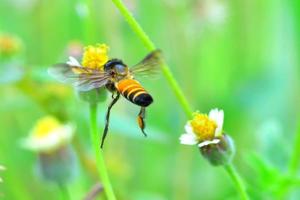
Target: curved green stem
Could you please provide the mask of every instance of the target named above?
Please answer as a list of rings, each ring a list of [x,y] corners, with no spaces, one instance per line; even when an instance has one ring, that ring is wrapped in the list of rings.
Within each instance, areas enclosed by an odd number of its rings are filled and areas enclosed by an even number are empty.
[[[98,171],[99,174],[104,188],[104,193],[105,191],[108,200],[116,200],[116,198],[112,188],[105,164],[102,152],[100,148],[100,142],[99,135],[97,127],[97,104],[90,104],[90,117],[91,137],[94,151],[95,151],[96,156],[96,160]]]
[[[133,30],[144,44],[146,48],[150,51],[152,51],[156,49],[156,47],[142,28],[134,18],[127,8],[123,3],[121,0],[112,0],[112,1],[116,6],[127,21]],[[192,118],[192,108],[191,108],[178,83],[174,77],[169,67],[166,63],[164,63],[161,68],[164,76],[168,82],[175,95],[188,118]]]
[[[123,16],[129,24],[133,30],[144,44],[147,49],[151,51],[157,48],[139,24],[134,18],[133,16],[121,0],[112,0],[112,1],[119,10]],[[162,69],[163,74],[168,82],[179,102],[186,115],[188,119],[192,118],[192,113],[193,113],[192,109],[178,84],[178,83],[174,77],[169,67],[166,63],[164,63],[161,69]],[[228,166],[224,166],[226,170],[229,174],[235,185],[240,193],[243,200],[247,200],[248,198],[247,194],[245,190],[245,187],[240,176],[239,176],[237,172],[234,168],[233,165],[226,165]]]
[[[244,200],[248,200],[249,198],[246,191],[245,186],[242,179],[239,175],[234,166],[230,163],[230,164],[224,166],[225,169],[228,174],[234,183],[236,187],[240,194],[241,199]]]

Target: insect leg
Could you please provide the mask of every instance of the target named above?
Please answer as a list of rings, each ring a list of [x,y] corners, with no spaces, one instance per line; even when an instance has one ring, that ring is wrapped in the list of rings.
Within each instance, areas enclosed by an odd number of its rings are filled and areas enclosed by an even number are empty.
[[[145,137],[147,136],[147,135],[144,130],[145,128],[145,123],[144,121],[146,112],[145,107],[141,107],[141,109],[139,113],[137,118],[138,124],[141,130]]]
[[[115,98],[113,94],[112,96],[112,100],[108,107],[106,115],[106,118],[104,131],[102,136],[101,147],[102,148],[103,148],[104,142],[105,139],[108,131],[109,123],[110,111],[113,106],[118,100],[120,96],[120,94],[118,91],[116,96]]]

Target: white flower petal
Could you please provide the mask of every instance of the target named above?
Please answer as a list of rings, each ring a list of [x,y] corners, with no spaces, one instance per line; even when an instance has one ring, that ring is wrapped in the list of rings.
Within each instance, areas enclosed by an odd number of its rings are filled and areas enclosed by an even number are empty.
[[[194,134],[193,129],[190,123],[191,122],[187,122],[185,126],[185,129],[186,133],[190,134]]]
[[[81,67],[80,63],[77,61],[77,59],[71,56],[69,57],[69,61],[67,61],[67,64],[71,66],[76,66]]]
[[[223,128],[224,116],[224,112],[223,110],[219,110],[216,108],[217,109],[212,109],[209,113],[209,118],[214,121],[216,122],[217,126],[216,130],[215,131],[215,137],[218,137],[222,135]]]
[[[180,139],[180,143],[182,144],[189,145],[194,145],[198,143],[196,136],[192,133],[184,133],[186,134],[182,134],[179,139]]]
[[[220,139],[214,139],[210,141],[208,140],[204,141],[198,144],[198,147],[201,147],[206,146],[210,144],[216,144],[220,142]]]

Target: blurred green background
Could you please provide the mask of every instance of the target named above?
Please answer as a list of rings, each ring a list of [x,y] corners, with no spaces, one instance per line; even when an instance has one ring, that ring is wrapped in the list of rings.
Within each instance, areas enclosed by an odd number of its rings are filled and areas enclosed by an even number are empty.
[[[166,60],[189,101],[195,110],[206,112],[215,107],[225,109],[225,129],[235,140],[237,151],[234,163],[245,180],[251,199],[300,199],[300,177],[297,171],[290,173],[289,168],[297,129],[300,95],[299,91],[300,59],[300,1],[260,0],[151,0],[126,0],[125,3],[157,46],[162,49]],[[4,181],[0,186],[0,198],[11,200],[48,199],[61,199],[57,186],[40,178],[37,172],[37,155],[20,147],[20,140],[26,137],[38,119],[49,114],[54,115],[62,121],[76,123],[77,130],[73,143],[78,163],[76,175],[67,185],[73,199],[83,199],[98,179],[93,167],[93,155],[89,137],[88,106],[86,102],[80,101],[71,87],[58,83],[47,75],[47,68],[55,63],[65,62],[70,54],[76,54],[82,46],[104,42],[110,46],[110,56],[124,59],[125,63],[132,65],[141,60],[148,52],[139,39],[132,31],[110,0],[66,0],[0,0],[0,32],[19,39],[19,50],[11,56],[1,56],[0,69],[0,163],[8,169],[0,173]],[[238,195],[234,186],[222,167],[213,167],[202,158],[197,148],[179,144],[179,137],[184,131],[184,124],[188,121],[166,81],[162,75],[158,80],[140,80],[145,88],[153,95],[155,101],[147,111],[147,128],[148,138],[143,137],[135,121],[139,108],[123,99],[112,110],[111,125],[104,152],[109,174],[118,199],[142,200],[225,199],[238,199]],[[109,99],[99,105],[99,126],[103,129],[105,113]],[[98,199],[106,199],[102,193]]]

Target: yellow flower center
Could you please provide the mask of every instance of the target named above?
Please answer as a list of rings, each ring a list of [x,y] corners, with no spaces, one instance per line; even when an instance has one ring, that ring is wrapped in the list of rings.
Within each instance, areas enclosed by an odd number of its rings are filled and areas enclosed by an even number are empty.
[[[82,60],[82,65],[83,67],[87,67],[92,69],[96,69],[103,70],[103,68],[104,64],[108,61],[108,57],[107,53],[108,49],[108,46],[104,44],[98,44],[94,46],[90,46],[92,45],[85,47],[85,48]]]
[[[195,112],[194,117],[190,122],[191,125],[195,134],[196,134],[198,140],[200,141],[211,140],[213,139],[215,135],[215,131],[217,127],[217,126],[216,122],[210,119],[209,118],[206,114],[202,114],[196,113]]]
[[[32,134],[33,132],[33,136],[38,138],[42,138],[48,135],[53,131],[59,127],[61,126],[61,125],[58,120],[53,117],[49,116],[48,116],[39,120],[33,129]]]

